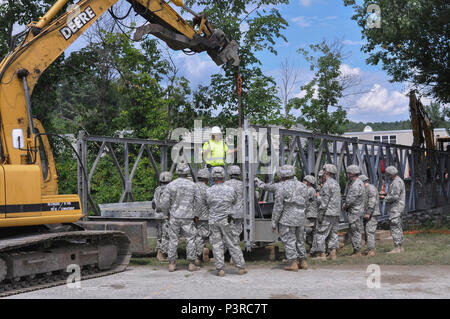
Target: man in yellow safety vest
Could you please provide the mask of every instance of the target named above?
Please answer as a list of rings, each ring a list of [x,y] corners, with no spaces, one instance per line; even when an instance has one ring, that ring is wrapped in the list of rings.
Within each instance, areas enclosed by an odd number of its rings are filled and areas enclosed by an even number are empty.
[[[204,143],[203,148],[203,157],[210,172],[211,172],[213,167],[219,167],[217,166],[225,167],[225,158],[227,153],[233,153],[237,151],[237,148],[232,150],[228,150],[227,144],[223,141],[221,129],[217,126],[214,126],[211,130],[211,140]],[[214,182],[210,181],[210,186]]]

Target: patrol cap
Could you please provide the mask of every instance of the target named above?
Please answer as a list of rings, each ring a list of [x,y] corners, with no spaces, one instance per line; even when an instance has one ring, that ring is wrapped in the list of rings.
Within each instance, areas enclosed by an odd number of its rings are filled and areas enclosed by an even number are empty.
[[[295,170],[293,166],[291,165],[284,165],[280,167],[278,171],[278,176],[281,178],[293,177],[295,174]]]
[[[189,166],[185,163],[178,163],[177,166],[176,171],[177,175],[188,175],[190,172]]]
[[[207,168],[203,168],[198,171],[197,177],[199,178],[208,179],[210,178],[210,174],[208,169]]]
[[[316,180],[314,176],[310,175],[306,175],[304,178],[304,181],[306,181],[311,184],[314,185],[316,182]]]
[[[211,175],[213,179],[223,179],[225,175],[225,171],[223,167],[219,166],[215,167],[213,167]]]
[[[359,179],[364,182],[369,181],[369,178],[365,175],[361,175],[357,177],[359,178]]]
[[[347,167],[346,172],[350,174],[356,175],[360,174],[360,170],[359,166],[355,165],[351,165]]]
[[[239,166],[237,165],[232,165],[228,167],[227,171],[228,175],[239,175],[241,174],[241,170]]]
[[[331,164],[324,164],[323,169],[324,171],[332,174],[336,174],[337,173],[337,169],[335,165]]]
[[[171,173],[167,171],[162,171],[164,172],[161,172],[159,177],[159,181],[163,183],[168,183],[172,181],[172,175]]]
[[[397,175],[398,173],[398,169],[397,171],[396,167],[392,166],[388,166],[385,170],[385,173],[389,175]]]

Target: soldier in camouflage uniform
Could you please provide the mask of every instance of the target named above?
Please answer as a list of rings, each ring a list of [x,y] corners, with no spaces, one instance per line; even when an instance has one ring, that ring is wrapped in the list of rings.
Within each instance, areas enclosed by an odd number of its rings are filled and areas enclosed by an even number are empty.
[[[242,251],[233,231],[230,224],[232,214],[232,210],[238,200],[238,196],[233,188],[224,184],[224,178],[225,172],[222,167],[214,167],[211,174],[215,184],[206,190],[206,198],[209,214],[210,242],[213,249],[214,261],[218,276],[224,276],[224,270],[225,266],[224,257],[224,251],[227,247],[233,259],[234,264],[238,269],[238,274],[241,275],[248,273],[245,267],[245,262]]]
[[[320,171],[319,169],[318,175],[318,179],[317,183],[318,189],[316,190],[320,191],[321,187],[322,188],[325,181],[324,178],[324,171],[322,168]]]
[[[198,265],[200,264],[200,258],[203,254],[203,262],[209,262],[209,249],[205,247],[205,241],[209,236],[209,224],[208,226],[209,213],[206,201],[206,190],[209,188],[208,183],[210,176],[209,169],[205,168],[199,170],[197,176],[198,180],[199,180],[196,184],[197,188],[199,201],[196,204],[195,210],[198,214],[198,221],[196,229],[197,229],[195,242],[196,244],[196,257],[195,264]]]
[[[340,187],[334,177],[337,172],[336,166],[332,164],[326,164],[323,166],[325,182],[319,193],[318,200],[318,225],[316,231],[316,235],[314,239],[313,246],[314,250],[318,256],[313,259],[316,259],[325,261],[327,260],[325,248],[328,247],[329,253],[329,258],[333,260],[336,259],[336,251],[339,246],[338,235],[338,231],[341,203],[341,192]]]
[[[161,218],[157,226],[157,243],[156,247],[157,251],[157,261],[167,261],[167,258],[163,255],[167,255],[168,245],[169,240],[168,231],[169,224],[168,221],[168,212],[162,211],[160,201],[161,203],[161,195],[165,188],[167,184],[171,182],[172,178],[172,173],[165,171],[159,175],[160,185],[155,190],[152,202],[152,207],[155,211],[155,217]]]
[[[392,251],[387,253],[400,253],[404,251],[402,245],[403,240],[403,236],[401,216],[405,209],[405,186],[403,181],[398,175],[398,170],[393,166],[388,166],[385,170],[385,175],[389,178],[391,182],[389,186],[387,194],[380,191],[380,199],[385,199],[386,205],[386,211],[388,212],[389,216],[391,232],[395,247]]]
[[[307,186],[308,192],[308,201],[309,205],[305,212],[306,219],[305,224],[306,241],[310,246],[310,253],[312,254],[315,252],[312,248],[313,239],[315,235],[316,226],[317,218],[317,202],[315,186],[316,181],[313,175],[308,175],[304,177],[303,183]]]
[[[272,217],[272,228],[276,229],[279,224],[280,237],[285,249],[286,258],[290,264],[283,269],[290,271],[298,271],[298,266],[297,257],[300,261],[300,268],[307,269],[305,245],[305,233],[304,229],[305,219],[305,210],[309,207],[308,196],[308,190],[306,185],[293,178],[295,175],[295,168],[291,165],[282,165],[278,172],[278,176],[282,181],[275,193],[275,199]]]
[[[378,218],[380,214],[378,193],[377,189],[374,185],[370,184],[370,181],[368,177],[364,175],[360,175],[359,178],[362,182],[364,182],[366,193],[365,209],[364,210],[364,226],[366,242],[368,249],[367,256],[376,256],[376,244],[375,233],[377,228]]]
[[[238,197],[236,203],[232,209],[232,218],[230,224],[231,228],[233,232],[233,237],[236,241],[235,244],[240,246],[240,237],[243,231],[244,223],[243,225],[244,215],[243,188],[243,183],[240,179],[241,171],[239,166],[235,165],[228,166],[227,172],[230,179],[224,182],[225,185],[232,187],[235,191]]]
[[[169,245],[168,249],[169,271],[172,272],[176,270],[177,249],[181,233],[183,232],[187,243],[186,247],[187,259],[189,262],[189,271],[200,270],[194,263],[196,258],[195,242],[196,230],[194,223],[194,217],[198,217],[198,212],[194,211],[194,207],[199,200],[197,190],[196,184],[187,178],[190,171],[189,166],[184,163],[178,163],[176,170],[178,178],[167,185],[165,190],[162,195],[161,202],[162,209],[170,212],[169,229]]]
[[[350,183],[347,187],[347,192],[344,204],[343,205],[343,210],[347,212],[349,224],[349,228],[353,249],[351,256],[361,256],[363,226],[363,219],[365,199],[365,187],[363,182],[358,177],[360,173],[360,168],[356,165],[351,165],[347,167],[347,177]]]
[[[261,189],[262,190],[275,193],[278,188],[281,184],[281,181],[275,182],[265,183],[259,179],[260,178],[255,177],[254,182],[255,182],[255,186]]]

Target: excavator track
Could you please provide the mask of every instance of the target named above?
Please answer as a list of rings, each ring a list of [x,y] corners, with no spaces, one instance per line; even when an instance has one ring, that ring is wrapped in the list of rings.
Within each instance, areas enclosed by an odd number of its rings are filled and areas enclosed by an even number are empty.
[[[83,280],[105,276],[124,271],[128,265],[131,257],[130,242],[128,238],[122,231],[71,231],[53,233],[35,234],[13,238],[0,239],[0,297],[4,297],[66,284],[71,273],[67,272],[69,264],[79,266],[79,279]]]

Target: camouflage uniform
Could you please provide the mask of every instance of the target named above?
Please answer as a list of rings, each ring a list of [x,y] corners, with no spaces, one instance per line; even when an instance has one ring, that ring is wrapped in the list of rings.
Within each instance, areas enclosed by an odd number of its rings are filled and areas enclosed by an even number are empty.
[[[177,249],[181,231],[184,233],[187,243],[186,247],[187,259],[192,262],[196,260],[196,253],[195,244],[196,230],[193,218],[199,214],[193,210],[199,200],[195,183],[186,178],[186,176],[182,176],[168,184],[162,196],[161,203],[163,209],[170,211],[169,232],[168,261],[173,263],[177,260]]]
[[[199,201],[196,204],[195,211],[197,212],[199,219],[196,229],[195,246],[196,244],[196,255],[201,256],[203,252],[203,248],[205,247],[205,241],[209,236],[209,227],[208,222],[209,214],[208,207],[206,201],[206,191],[209,187],[203,182],[197,182],[196,184],[198,197]]]
[[[157,242],[156,249],[161,251],[162,253],[167,254],[168,250],[168,245],[169,241],[168,230],[169,226],[167,210],[166,212],[162,211],[161,206],[161,195],[164,191],[167,185],[162,185],[155,188],[154,196],[152,202],[152,206],[155,207],[155,217],[162,219],[158,222],[157,227]]]
[[[209,211],[210,242],[213,249],[215,268],[222,271],[225,267],[224,258],[224,249],[228,248],[236,267],[241,268],[245,268],[245,261],[243,257],[243,253],[240,247],[236,242],[235,235],[231,226],[228,222],[228,218],[232,213],[232,209],[236,204],[238,196],[232,187],[228,186],[223,183],[216,183],[206,190],[206,200]]]
[[[317,204],[316,191],[313,185],[315,185],[315,179],[312,175],[308,175],[303,179],[310,184],[307,188],[308,188],[308,203],[309,203],[308,207],[305,211],[306,220],[305,222],[306,242],[310,245],[311,249],[311,253],[313,253],[312,247],[313,239],[315,235],[316,226],[317,220]]]
[[[255,183],[257,187],[261,189],[266,191],[275,193],[279,187],[280,187],[282,182],[280,181],[276,183],[275,182],[265,183],[258,178],[255,178]]]
[[[380,214],[378,193],[377,189],[373,184],[369,184],[365,187],[366,193],[366,197],[364,213],[370,215],[370,219],[364,219],[364,225],[366,241],[367,246],[369,250],[376,250],[376,244],[375,233],[377,228],[378,218]]]
[[[235,204],[232,209],[232,218],[230,223],[233,233],[233,235],[237,242],[234,244],[240,244],[240,237],[243,231],[244,208],[243,195],[243,182],[234,178],[224,182],[224,184],[233,188],[237,195],[237,199]]]
[[[401,245],[403,241],[403,233],[402,228],[401,215],[404,211],[405,207],[405,186],[403,180],[397,175],[394,180],[390,183],[387,194],[385,198],[386,206],[386,210],[389,214],[391,232],[393,239],[395,245]]]
[[[365,187],[362,181],[357,177],[349,186],[344,205],[343,207],[347,212],[350,229],[351,240],[354,251],[360,251],[362,246],[363,219],[365,199]]]
[[[286,258],[289,262],[299,259],[302,260],[306,259],[304,223],[305,223],[305,209],[309,206],[308,197],[308,191],[306,185],[294,179],[289,179],[282,182],[275,194],[275,199],[272,217],[272,227],[275,228],[279,224],[280,237],[284,245]]]
[[[334,178],[329,177],[323,185],[319,193],[318,204],[318,224],[313,244],[313,250],[316,252],[324,253],[327,245],[328,250],[339,249],[338,232],[341,202],[341,197],[340,186]]]

